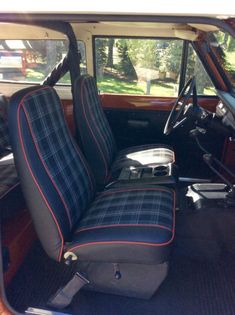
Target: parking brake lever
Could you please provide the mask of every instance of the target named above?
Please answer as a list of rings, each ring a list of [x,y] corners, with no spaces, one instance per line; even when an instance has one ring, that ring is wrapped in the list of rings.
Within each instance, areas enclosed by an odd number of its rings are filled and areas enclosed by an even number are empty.
[[[234,188],[232,183],[228,180],[217,170],[216,169],[212,164],[213,162],[217,162],[217,158],[216,160],[212,155],[213,154],[204,154],[203,157],[204,162],[208,165],[208,166],[222,181],[228,186],[230,190],[233,190]],[[222,167],[224,167],[223,164]],[[226,170],[225,167],[224,169]]]
[[[235,173],[233,172],[227,167],[222,163],[215,157],[202,146],[198,138],[199,135],[204,135],[206,132],[206,130],[202,128],[197,128],[192,130],[191,130],[189,134],[196,142],[198,146],[204,154],[205,156],[206,154],[205,159],[203,155],[204,162],[205,161],[209,166],[208,162],[213,168],[212,163],[213,162],[214,162],[218,165],[224,170],[226,171],[226,173],[235,178]],[[219,173],[215,173],[219,176],[220,173],[216,170],[214,171],[218,172]],[[220,178],[222,179],[221,176]]]

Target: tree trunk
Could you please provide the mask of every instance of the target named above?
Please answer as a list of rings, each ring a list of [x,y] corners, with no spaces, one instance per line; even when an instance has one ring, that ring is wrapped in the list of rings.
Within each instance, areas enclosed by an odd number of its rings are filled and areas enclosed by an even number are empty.
[[[110,38],[108,41],[108,52],[107,63],[107,67],[108,67],[112,68],[113,66],[113,50],[114,42],[114,38]]]

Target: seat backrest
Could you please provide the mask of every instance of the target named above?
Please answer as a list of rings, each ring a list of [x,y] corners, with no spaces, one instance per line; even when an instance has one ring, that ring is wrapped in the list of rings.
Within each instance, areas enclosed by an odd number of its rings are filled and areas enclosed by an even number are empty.
[[[8,218],[13,214],[14,214],[16,209],[19,210],[23,203],[20,194],[19,182],[17,174],[14,163],[14,158],[11,152],[9,140],[8,119],[7,110],[8,112],[8,101],[4,95],[0,93],[0,205],[1,217],[3,218],[7,217]],[[11,197],[14,196],[14,198]]]
[[[94,184],[92,176],[84,159],[73,139],[66,124],[60,100],[56,92],[53,88],[45,86],[24,89],[14,94],[10,100],[9,115],[10,137],[17,167],[24,195],[33,219],[36,230],[44,248],[50,257],[60,260],[63,250],[64,243],[71,240],[72,230],[94,197]]]
[[[82,143],[82,149],[92,169],[98,184],[104,184],[108,179],[110,168],[116,153],[116,144],[113,135],[106,117],[101,105],[96,82],[94,78],[88,75],[85,75],[78,78],[75,83],[75,95],[74,104],[75,120],[78,136]]]
[[[8,131],[7,114],[7,109],[8,103],[6,98],[4,95],[0,94],[0,156],[6,151],[9,146],[9,135]]]

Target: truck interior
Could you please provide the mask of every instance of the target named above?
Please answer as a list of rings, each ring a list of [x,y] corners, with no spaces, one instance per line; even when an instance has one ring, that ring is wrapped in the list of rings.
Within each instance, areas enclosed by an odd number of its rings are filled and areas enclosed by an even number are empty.
[[[235,20],[189,16],[61,15],[2,15],[1,17],[0,40],[0,206],[1,221],[0,253],[1,293],[0,310],[8,314],[103,314],[122,315],[133,314],[178,315],[182,314],[235,315],[235,99]]]

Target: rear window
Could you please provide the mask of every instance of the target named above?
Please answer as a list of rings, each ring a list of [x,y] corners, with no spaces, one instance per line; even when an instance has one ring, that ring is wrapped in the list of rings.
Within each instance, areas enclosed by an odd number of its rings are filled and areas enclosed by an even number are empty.
[[[5,81],[30,82],[37,83],[42,82],[60,60],[67,54],[68,48],[68,41],[64,40],[1,40],[0,49],[0,80]]]
[[[7,81],[35,83],[41,83],[50,73],[53,69],[64,57],[68,51],[68,40],[0,40],[0,81]],[[85,45],[82,41],[78,41],[78,47],[82,57],[81,68],[81,72],[82,74],[86,73]],[[64,77],[60,79],[59,84],[70,84],[70,76],[67,72]]]

